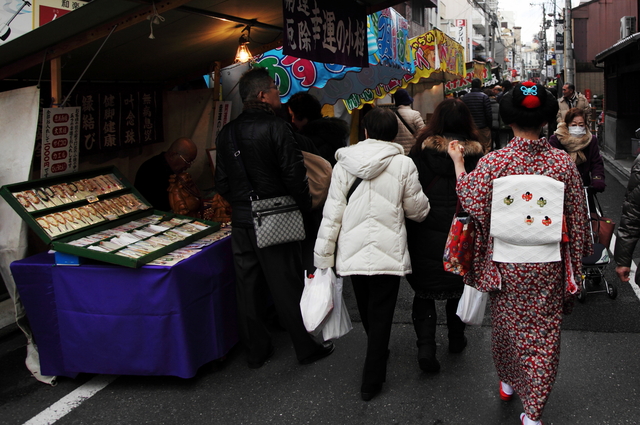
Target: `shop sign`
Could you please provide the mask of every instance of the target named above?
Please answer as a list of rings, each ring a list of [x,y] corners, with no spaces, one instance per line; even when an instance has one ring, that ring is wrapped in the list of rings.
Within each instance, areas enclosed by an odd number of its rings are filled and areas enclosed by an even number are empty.
[[[71,103],[82,108],[80,131],[81,140],[80,152],[84,155],[118,150],[156,143],[163,142],[162,109],[162,92],[160,86],[150,86],[138,85],[130,86],[114,84],[115,85],[93,85],[89,87],[76,89]]]
[[[78,172],[78,167],[80,133],[79,128],[81,112],[81,108],[77,107],[68,107],[64,108],[43,108],[43,119],[41,153],[41,177],[45,178],[69,173]]]
[[[393,8],[387,8],[368,16],[368,44],[369,64],[376,64],[401,69],[408,73],[413,73],[414,69],[412,52],[410,47],[409,36],[409,22]]]
[[[470,91],[472,80],[476,78],[480,79],[485,84],[491,81],[494,77],[491,71],[490,64],[478,62],[474,62],[472,69],[467,68],[467,73],[464,78],[462,78],[451,81],[445,82],[445,95],[447,95],[464,90]]]
[[[353,92],[343,98],[348,112],[357,109],[368,103],[373,103],[375,99],[379,99],[393,93],[399,88],[404,88],[410,84],[417,83],[424,78],[428,78],[435,72],[442,72],[463,78],[465,68],[463,47],[441,31],[435,29],[409,40],[408,44],[413,58],[414,72],[406,73],[401,78],[393,78],[358,92]]]
[[[33,27],[34,29],[52,21],[70,12],[75,10],[88,3],[88,1],[74,0],[33,0]]]
[[[353,2],[348,2],[337,0],[283,0],[283,18],[285,26],[284,37],[284,54],[317,62],[341,64],[348,66],[368,67],[367,34],[367,19],[364,5]]]

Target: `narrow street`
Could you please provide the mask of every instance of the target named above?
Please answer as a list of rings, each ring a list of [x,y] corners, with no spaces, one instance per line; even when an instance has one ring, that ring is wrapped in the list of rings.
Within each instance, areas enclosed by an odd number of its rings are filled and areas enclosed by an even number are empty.
[[[409,285],[404,280],[398,301],[392,334],[387,381],[381,394],[368,403],[361,401],[359,391],[361,367],[363,362],[365,338],[348,281],[345,296],[354,324],[353,331],[336,342],[336,353],[314,365],[298,366],[287,333],[274,329],[275,355],[263,368],[255,370],[247,369],[243,352],[235,347],[225,360],[205,365],[194,378],[81,375],[75,379],[61,378],[53,388],[30,377],[24,365],[25,339],[13,326],[0,331],[0,417],[5,425],[52,423],[58,417],[57,424],[376,424],[442,424],[453,425],[476,424],[517,424],[522,405],[516,396],[511,402],[502,402],[498,395],[498,381],[492,361],[490,347],[490,324],[486,316],[483,326],[467,327],[469,345],[461,355],[447,353],[446,326],[439,325],[439,359],[443,368],[438,375],[426,375],[417,366],[413,330],[410,318],[412,295]],[[543,416],[546,425],[601,424],[638,424],[640,387],[640,301],[633,287],[617,280],[612,262],[606,272],[606,279],[618,289],[615,301],[605,294],[588,294],[585,303],[577,303],[574,312],[565,318],[559,376]],[[618,223],[625,188],[608,167],[606,191],[599,198],[606,215]]]

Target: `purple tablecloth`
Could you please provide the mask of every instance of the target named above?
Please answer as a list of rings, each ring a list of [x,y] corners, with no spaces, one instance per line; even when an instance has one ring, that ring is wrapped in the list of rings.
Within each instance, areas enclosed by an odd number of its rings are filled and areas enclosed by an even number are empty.
[[[230,237],[205,248],[199,253],[171,267],[146,266],[136,269],[95,262],[78,266],[54,266],[54,255],[44,253],[12,263],[11,269],[38,346],[42,374],[73,377],[80,373],[147,375],[171,375],[186,378],[194,376],[198,368],[208,362],[226,355],[238,340],[234,273]]]

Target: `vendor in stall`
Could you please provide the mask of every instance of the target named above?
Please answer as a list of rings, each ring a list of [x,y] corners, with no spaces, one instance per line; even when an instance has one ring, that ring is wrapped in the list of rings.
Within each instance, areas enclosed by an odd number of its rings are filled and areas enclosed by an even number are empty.
[[[195,160],[197,156],[197,146],[188,138],[184,137],[180,137],[172,143],[168,150],[153,157],[144,162],[140,167],[136,175],[134,186],[142,195],[155,209],[163,211],[171,211],[168,189],[170,184],[170,176],[179,174],[187,170]]]

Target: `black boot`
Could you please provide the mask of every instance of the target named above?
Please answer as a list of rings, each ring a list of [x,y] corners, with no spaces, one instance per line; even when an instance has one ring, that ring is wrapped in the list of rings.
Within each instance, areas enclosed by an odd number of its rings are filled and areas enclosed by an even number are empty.
[[[415,297],[414,298],[412,319],[417,338],[418,354],[418,362],[421,369],[426,372],[438,372],[440,369],[440,365],[436,357],[436,343],[435,338],[437,318],[434,300]]]
[[[459,298],[455,299],[448,299],[446,305],[447,322],[449,345],[449,352],[454,353],[461,353],[467,345],[467,339],[464,333],[466,325],[456,314],[456,311],[458,306]]]

